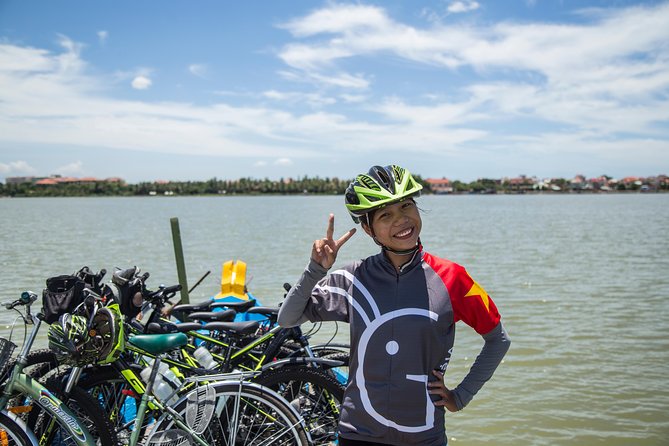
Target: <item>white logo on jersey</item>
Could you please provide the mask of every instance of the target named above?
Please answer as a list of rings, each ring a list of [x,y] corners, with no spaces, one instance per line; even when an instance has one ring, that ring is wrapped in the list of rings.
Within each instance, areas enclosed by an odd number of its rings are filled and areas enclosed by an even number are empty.
[[[368,290],[349,272],[341,270],[331,273],[344,276],[353,283],[354,287],[358,289],[369,305],[373,314],[369,315],[353,298],[346,290],[336,287],[323,287],[330,292],[345,296],[351,305],[364,322],[366,326],[361,335],[358,347],[358,367],[355,377],[360,393],[361,400],[367,413],[378,422],[386,426],[392,427],[402,432],[412,433],[425,431],[434,428],[435,408],[427,389],[428,376],[424,374],[415,374],[407,373],[403,376],[407,381],[420,382],[425,392],[425,424],[414,426],[403,425],[381,414],[376,410],[370,398],[364,374],[367,351],[373,335],[387,323],[396,319],[404,317],[423,317],[438,321],[438,314],[429,310],[418,308],[406,308],[393,311],[382,315]],[[401,339],[391,339],[384,344],[385,352],[390,356],[401,354]],[[378,346],[374,346],[375,351],[378,356]]]

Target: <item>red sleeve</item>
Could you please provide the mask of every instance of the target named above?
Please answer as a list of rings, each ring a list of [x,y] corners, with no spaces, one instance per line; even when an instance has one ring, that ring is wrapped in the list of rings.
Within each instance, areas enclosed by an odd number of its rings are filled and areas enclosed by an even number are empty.
[[[482,335],[489,332],[498,325],[501,317],[492,299],[482,287],[470,277],[464,267],[448,260],[437,258],[425,252],[423,259],[432,267],[442,280],[448,290],[454,313],[454,322],[461,320],[471,327],[478,333]]]

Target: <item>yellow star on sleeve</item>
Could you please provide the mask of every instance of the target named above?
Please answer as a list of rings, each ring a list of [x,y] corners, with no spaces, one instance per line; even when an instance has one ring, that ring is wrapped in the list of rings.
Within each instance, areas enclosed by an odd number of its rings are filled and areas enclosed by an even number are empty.
[[[489,297],[485,290],[474,280],[472,286],[464,297],[480,296],[481,299],[487,310],[489,311]]]

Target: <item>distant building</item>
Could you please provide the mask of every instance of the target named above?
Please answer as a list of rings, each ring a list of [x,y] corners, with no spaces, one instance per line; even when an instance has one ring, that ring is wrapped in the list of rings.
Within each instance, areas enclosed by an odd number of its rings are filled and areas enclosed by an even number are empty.
[[[428,184],[431,191],[436,194],[447,194],[453,192],[453,188],[451,184],[450,180],[446,179],[447,178],[437,179],[429,178],[424,181]]]
[[[34,182],[35,178],[35,177],[31,176],[27,176],[25,177],[6,177],[5,179],[5,183],[8,184],[13,184],[30,183]]]
[[[61,182],[57,180],[59,179],[53,178],[45,178],[37,180],[33,184],[41,186],[45,185],[47,186],[59,184]]]
[[[80,184],[103,183],[116,183],[125,184],[124,180],[118,177],[114,177],[105,179],[101,179],[93,177],[85,177],[81,178],[71,177],[65,177],[58,175],[53,175],[49,177],[25,177],[29,181],[17,181],[18,178],[25,178],[23,177],[6,178],[9,180],[14,180],[15,183],[30,182],[36,185],[45,186],[50,186],[60,184]]]
[[[536,179],[532,178],[529,178],[525,175],[520,175],[519,177],[513,178],[504,178],[502,181],[502,185],[510,192],[520,193],[524,193],[535,189]]]

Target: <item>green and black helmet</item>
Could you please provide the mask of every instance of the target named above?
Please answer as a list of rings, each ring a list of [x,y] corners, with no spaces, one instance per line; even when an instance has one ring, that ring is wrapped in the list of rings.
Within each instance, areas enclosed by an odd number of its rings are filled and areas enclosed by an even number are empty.
[[[359,174],[348,187],[345,194],[346,206],[354,221],[359,224],[360,218],[371,212],[406,198],[419,195],[422,188],[421,184],[416,181],[408,170],[396,165],[389,165],[384,167],[374,166],[365,174]]]
[[[123,318],[117,303],[98,309],[93,317],[92,323],[89,325],[86,317],[76,314],[64,313],[57,322],[52,323],[48,331],[49,348],[53,351],[60,363],[68,365],[81,366],[96,364],[106,364],[115,361],[121,354],[125,346],[125,339],[123,327]]]
[[[74,365],[91,357],[85,353],[85,347],[89,339],[86,317],[65,313],[55,322],[50,325],[47,336],[49,348],[54,352],[59,362],[63,364]]]

